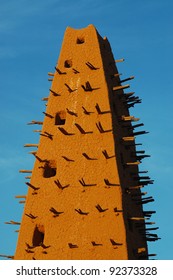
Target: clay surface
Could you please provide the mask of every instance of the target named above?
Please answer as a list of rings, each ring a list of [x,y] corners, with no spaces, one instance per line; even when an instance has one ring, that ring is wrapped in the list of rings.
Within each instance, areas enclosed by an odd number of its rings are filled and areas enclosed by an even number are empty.
[[[138,176],[138,162],[135,157],[136,153],[132,125],[135,120],[129,113],[127,101],[118,73],[115,62],[108,40],[100,36],[93,25],[89,25],[86,29],[75,30],[69,27],[66,30],[59,59],[57,63],[47,103],[38,149],[35,154],[35,161],[28,187],[28,191],[17,244],[15,259],[98,259],[136,259],[147,255],[147,246],[145,238],[140,234],[139,229],[145,229],[143,210],[141,204],[135,202],[134,198],[141,199],[141,193],[139,183],[135,176]]]

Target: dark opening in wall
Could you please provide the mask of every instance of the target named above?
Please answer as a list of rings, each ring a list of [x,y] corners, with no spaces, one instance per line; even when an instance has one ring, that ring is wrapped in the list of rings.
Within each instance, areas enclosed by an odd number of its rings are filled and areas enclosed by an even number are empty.
[[[32,245],[35,246],[40,246],[41,243],[44,243],[44,237],[45,233],[44,230],[44,226],[40,225],[37,225],[35,228],[33,235],[32,241]]]
[[[77,44],[83,44],[85,41],[83,37],[78,37],[76,41]]]
[[[48,178],[52,177],[56,175],[56,162],[53,160],[49,160],[51,161],[47,161],[44,166],[43,176],[44,178]]]
[[[57,112],[55,116],[55,125],[64,125],[66,121],[66,112],[64,111],[59,111],[61,112]]]
[[[64,67],[68,68],[72,67],[72,60],[65,60],[64,65]]]

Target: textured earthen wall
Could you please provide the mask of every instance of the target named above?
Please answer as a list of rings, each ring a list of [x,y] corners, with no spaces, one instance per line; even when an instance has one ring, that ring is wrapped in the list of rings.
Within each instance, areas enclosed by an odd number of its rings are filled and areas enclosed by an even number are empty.
[[[136,157],[134,137],[134,129],[131,122],[138,120],[133,117],[129,116],[128,103],[131,94],[124,94],[123,88],[129,87],[121,84],[110,46],[106,38],[101,38],[94,27],[90,25],[86,28],[77,30],[67,27],[60,55],[53,78],[47,105],[38,149],[35,154],[36,158],[30,182],[27,183],[29,187],[16,250],[15,259],[135,259],[141,256],[147,257],[147,247],[145,238],[139,232],[139,227],[144,230],[145,226],[143,221],[144,217],[141,204],[133,200],[141,198],[138,170],[139,161]]]

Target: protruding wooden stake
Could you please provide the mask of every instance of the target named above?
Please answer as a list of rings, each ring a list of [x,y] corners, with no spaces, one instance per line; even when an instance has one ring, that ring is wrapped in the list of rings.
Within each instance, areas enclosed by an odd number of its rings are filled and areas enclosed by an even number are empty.
[[[70,184],[68,184],[64,186],[61,184],[59,180],[55,180],[54,182],[58,187],[58,188],[62,190],[70,186]]]
[[[69,110],[67,107],[66,109],[69,114],[77,117],[78,116],[77,113],[74,112]]]
[[[20,173],[32,173],[32,170],[19,170]]]
[[[24,198],[25,200],[26,196],[27,195],[17,195],[14,197],[18,199],[19,198]]]
[[[55,96],[62,96],[58,93],[57,93],[51,89],[49,89],[51,93]]]
[[[120,83],[121,83],[131,80],[135,78],[134,76],[129,76],[131,77],[121,80],[120,79]]]
[[[57,217],[61,214],[65,212],[62,212],[58,211],[54,208],[52,207],[48,210],[54,214],[53,217]]]
[[[24,147],[38,147],[40,145],[38,144],[25,144]]]
[[[91,160],[97,160],[97,158],[94,158],[90,157],[85,153],[82,154],[86,159]]]
[[[126,60],[123,58],[121,59],[119,59],[115,60],[115,63],[124,62]]]
[[[5,224],[18,225],[19,225],[22,223],[18,222],[12,220],[9,222],[5,222]]]
[[[121,120],[124,121],[138,121],[141,119],[137,118],[133,117],[135,116],[123,116],[125,115],[121,116]]]
[[[89,82],[88,80],[85,84],[85,87],[83,84],[82,87],[84,90],[84,91],[88,92],[86,91],[91,91],[99,89],[100,88],[92,88],[90,83]]]
[[[30,123],[26,123],[29,125],[35,124],[42,125],[43,123],[44,122],[32,120]]]
[[[54,76],[54,73],[48,72],[48,76]]]
[[[79,179],[80,184],[85,187],[97,186],[96,185],[98,184],[86,184],[83,178],[80,180]]]
[[[53,116],[45,112],[41,112],[47,117],[54,118]]]
[[[92,131],[85,131],[79,124],[75,123],[75,125],[82,134],[91,134],[94,132]]]
[[[28,182],[25,182],[26,185],[30,187],[35,191],[41,189],[38,187],[33,186],[31,183]]]
[[[62,72],[59,68],[55,67],[55,69],[57,72],[57,73],[61,75],[62,74],[66,74],[66,72]]]
[[[89,62],[86,63],[86,65],[92,70],[96,70],[100,68],[97,68],[92,64]]]
[[[78,89],[71,89],[71,88],[66,82],[65,85],[70,93],[71,93],[77,90]]]
[[[2,257],[10,259],[14,259],[14,256],[8,255],[6,255],[0,254],[0,257]]]
[[[129,136],[125,137],[122,137],[122,140],[125,141],[134,141],[135,139],[135,137],[133,136]]]
[[[88,215],[89,213],[90,212],[85,212],[80,209],[75,209],[75,211],[81,215]]]
[[[99,212],[104,212],[108,210],[108,208],[104,209],[98,204],[95,206]]]
[[[66,131],[63,127],[58,127],[58,128],[63,134],[67,136],[71,136],[75,134],[74,133],[70,133]]]
[[[25,215],[32,219],[36,219],[37,217],[38,216],[34,216],[34,215],[30,213],[30,214],[25,213]]]
[[[78,248],[78,245],[70,243],[68,243],[69,248],[74,249],[74,248]]]
[[[97,124],[96,122],[96,125],[98,129],[100,132],[100,133],[104,133],[111,132],[114,130],[110,129],[107,130],[103,129],[102,123],[101,125],[100,120]]]
[[[116,91],[125,89],[130,87],[129,83],[128,85],[121,86],[117,86],[113,87],[113,91]]]

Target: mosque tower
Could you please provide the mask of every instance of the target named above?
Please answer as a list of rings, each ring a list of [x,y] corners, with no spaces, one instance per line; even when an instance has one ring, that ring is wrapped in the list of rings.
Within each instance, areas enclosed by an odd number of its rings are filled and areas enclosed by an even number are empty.
[[[134,96],[134,92],[128,92],[129,85],[128,81],[134,78],[121,79],[121,75],[117,69],[116,63],[123,61],[114,59],[109,42],[106,37],[102,38],[92,24],[78,31],[69,27],[66,29],[61,51],[54,73],[48,73],[52,82],[48,98],[42,98],[47,102],[43,123],[34,120],[29,123],[37,126],[40,134],[39,144],[26,144],[25,147],[37,147],[36,151],[29,151],[35,156],[35,163],[32,171],[28,170],[19,170],[23,173],[30,172],[30,181],[26,182],[28,190],[14,259],[35,260],[51,259],[68,260],[103,260],[149,259],[147,241],[154,241],[158,239],[156,235],[148,233],[148,226],[152,230],[151,214],[155,211],[144,211],[143,205],[154,200],[143,190],[145,186],[153,183],[146,171],[141,171],[140,164],[143,158],[147,157],[136,139],[139,135],[148,133],[144,130],[138,130],[144,125],[134,116],[130,115],[129,109],[142,100]]]

